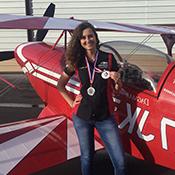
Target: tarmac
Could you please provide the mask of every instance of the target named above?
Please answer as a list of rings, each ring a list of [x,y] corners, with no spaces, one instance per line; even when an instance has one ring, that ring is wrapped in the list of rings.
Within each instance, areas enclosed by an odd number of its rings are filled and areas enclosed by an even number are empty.
[[[43,104],[41,100],[37,95],[34,90],[31,86],[26,77],[23,73],[10,73],[6,74],[2,73],[0,75],[0,124],[8,123],[19,120],[34,118],[39,114],[42,109]],[[127,167],[128,171],[128,175],[175,175],[175,170],[171,170],[157,165],[153,165],[148,162],[134,158],[126,154]],[[68,161],[62,164],[37,172],[34,175],[81,175],[80,166],[80,161],[79,157]],[[97,151],[94,162],[95,168],[95,175],[113,175],[113,168],[108,155],[105,150]],[[8,82],[5,81],[8,80]]]

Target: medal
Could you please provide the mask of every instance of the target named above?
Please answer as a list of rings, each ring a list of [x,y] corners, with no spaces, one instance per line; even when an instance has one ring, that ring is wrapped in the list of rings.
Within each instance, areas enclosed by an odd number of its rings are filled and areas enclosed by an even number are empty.
[[[92,86],[94,80],[95,74],[95,68],[97,61],[98,57],[98,53],[97,51],[96,55],[93,67],[92,74],[91,72],[89,63],[87,57],[85,57],[87,67],[88,71],[89,78],[90,82],[90,86],[87,90],[87,94],[90,96],[93,96],[95,93],[95,88],[93,87]]]
[[[91,96],[93,96],[95,93],[95,88],[93,88],[92,86],[87,89],[87,94]]]
[[[104,70],[101,74],[102,78],[104,79],[108,79],[110,76],[110,72],[106,70]]]

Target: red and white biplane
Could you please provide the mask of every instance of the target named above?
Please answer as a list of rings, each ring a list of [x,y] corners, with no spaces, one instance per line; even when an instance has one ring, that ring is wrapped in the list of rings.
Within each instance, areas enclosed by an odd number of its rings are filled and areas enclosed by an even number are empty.
[[[80,155],[78,143],[71,119],[71,108],[60,94],[57,88],[57,84],[64,67],[64,56],[66,45],[58,45],[60,38],[66,36],[68,32],[74,30],[76,26],[82,22],[81,20],[46,17],[7,15],[0,14],[0,29],[19,29],[38,30],[41,32],[39,37],[34,41],[21,44],[17,46],[14,52],[1,52],[1,59],[9,59],[15,57],[33,87],[42,100],[45,106],[37,118],[28,120],[18,121],[11,123],[0,125],[0,174],[30,174],[38,171],[66,161]],[[121,41],[114,41],[102,43],[100,49],[113,54],[121,66],[123,86],[119,94],[113,97],[115,104],[115,116],[119,126],[124,148],[127,153],[140,159],[144,159],[171,169],[175,169],[175,141],[174,143],[175,132],[175,62],[171,55],[172,47],[175,41],[175,27],[168,25],[142,25],[104,22],[88,20],[98,31],[127,32],[137,33],[160,34],[168,49],[168,54],[162,52],[158,50],[140,43]],[[63,30],[62,34],[54,44],[49,44],[42,41],[48,30]],[[80,85],[78,77],[75,76],[68,82],[67,89],[73,97],[80,93]],[[103,148],[103,144],[96,133],[95,145],[97,150]]]

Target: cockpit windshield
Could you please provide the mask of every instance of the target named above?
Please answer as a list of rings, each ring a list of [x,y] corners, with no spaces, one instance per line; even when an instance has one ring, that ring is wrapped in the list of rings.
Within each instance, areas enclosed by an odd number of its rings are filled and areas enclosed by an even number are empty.
[[[113,41],[109,42],[102,43],[100,49],[104,51],[112,53],[115,57],[117,61],[121,64],[121,67],[126,67],[128,68],[124,71],[125,77],[125,81],[142,89],[147,89],[156,92],[156,90],[157,84],[160,79],[160,78],[167,66],[170,62],[174,61],[174,59],[166,54],[158,50],[148,46],[139,43],[124,41]],[[138,86],[138,83],[142,83],[140,82],[143,81],[141,86]]]

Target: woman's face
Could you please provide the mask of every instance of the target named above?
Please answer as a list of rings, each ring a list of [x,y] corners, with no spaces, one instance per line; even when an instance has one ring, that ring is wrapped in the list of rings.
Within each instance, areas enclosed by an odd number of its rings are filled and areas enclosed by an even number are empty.
[[[95,35],[91,28],[87,28],[83,30],[81,39],[80,40],[81,46],[86,50],[96,50],[96,46],[97,40]]]

